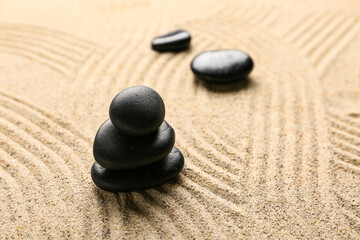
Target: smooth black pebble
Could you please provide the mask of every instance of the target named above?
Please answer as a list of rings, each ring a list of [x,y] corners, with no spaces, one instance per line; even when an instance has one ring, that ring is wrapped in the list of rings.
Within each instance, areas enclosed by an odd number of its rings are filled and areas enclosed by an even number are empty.
[[[209,51],[198,54],[193,60],[191,64],[191,69],[196,76],[201,79],[205,81],[219,83],[223,83],[236,81],[245,79],[249,75],[252,70],[254,66],[253,60],[251,58],[248,54],[242,51],[238,50],[217,50],[215,51]]]
[[[114,126],[109,119],[103,123],[96,134],[93,147],[93,154],[96,161],[103,167],[114,170],[129,169],[141,167],[161,159],[168,155],[173,147],[175,142],[175,133],[172,127],[164,120],[162,124],[159,128],[150,134],[142,136],[133,136],[122,133],[118,128]]]
[[[114,192],[137,191],[158,186],[173,178],[178,175],[184,166],[184,157],[178,149],[174,147],[168,156],[158,161],[149,165],[139,168],[128,170],[112,170],[104,168],[95,162],[91,169],[91,176],[95,185],[104,190]]]
[[[160,52],[169,51],[179,51],[184,50],[188,48],[191,40],[191,36],[189,32],[183,30],[179,30],[167,34],[165,35],[159,36],[153,39],[152,42],[152,49]]]
[[[109,113],[112,123],[122,132],[129,135],[139,136],[151,133],[157,130],[163,122],[165,117],[165,105],[160,95],[151,88],[143,86],[136,86],[125,89],[115,96],[111,103]]]

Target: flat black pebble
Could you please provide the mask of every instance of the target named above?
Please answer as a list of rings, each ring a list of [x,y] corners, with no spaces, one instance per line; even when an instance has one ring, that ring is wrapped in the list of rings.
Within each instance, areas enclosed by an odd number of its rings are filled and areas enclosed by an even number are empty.
[[[120,131],[129,135],[139,136],[148,134],[154,132],[163,123],[165,116],[165,105],[160,95],[154,90],[148,87],[142,86],[136,86],[125,89],[115,96],[111,103],[109,113],[111,121]]]
[[[222,83],[236,81],[241,80],[247,77],[253,69],[254,65],[253,61],[250,56],[246,53],[242,51],[238,50],[218,50],[214,51],[209,51],[201,53],[194,58],[191,64],[191,69],[196,76],[201,79],[210,82]]]
[[[183,30],[179,30],[167,34],[165,35],[159,36],[157,37],[152,40],[152,47],[154,50],[162,52],[167,51],[179,51],[184,50],[188,48],[191,40],[191,36],[189,32]]]
[[[144,166],[163,158],[170,152],[174,145],[175,141],[175,133],[172,127],[164,120],[163,123],[156,131],[150,134],[142,136],[132,136],[123,133],[116,128],[109,119],[103,123],[96,134],[93,147],[93,154],[96,161],[103,167],[114,170],[126,169],[130,169]]]
[[[183,168],[184,164],[184,158],[180,151],[174,147],[168,156],[156,162],[141,168],[126,170],[111,170],[104,168],[95,162],[91,169],[91,175],[94,182],[98,187],[104,190],[113,192],[136,191],[154,187],[162,184],[178,175]]]

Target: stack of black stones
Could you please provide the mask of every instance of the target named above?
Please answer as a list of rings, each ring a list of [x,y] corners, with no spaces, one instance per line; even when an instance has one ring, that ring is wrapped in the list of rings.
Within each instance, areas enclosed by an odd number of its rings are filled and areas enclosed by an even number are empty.
[[[114,192],[132,191],[141,190],[157,186],[177,176],[184,166],[184,158],[180,151],[174,147],[175,139],[175,133],[172,127],[164,120],[165,116],[165,108],[164,103],[161,97],[157,92],[150,88],[142,86],[137,86],[126,89],[115,96],[110,106],[110,119],[106,120],[99,129],[94,140],[93,152],[96,162],[92,165],[91,174],[94,183],[101,189]]]
[[[175,139],[175,133],[172,127],[164,120],[165,114],[165,107],[162,99],[158,93],[148,87],[138,86],[126,89],[118,94],[113,100],[110,107],[110,119],[104,122],[96,134],[93,151],[96,162],[92,165],[91,175],[94,182],[100,189],[115,192],[142,190],[160,185],[177,176],[184,167],[184,158],[180,151],[174,147]],[[246,80],[255,65],[249,55],[243,51],[232,49],[209,51],[198,54],[191,63],[191,69],[196,77],[209,83],[222,84]],[[179,30],[152,39],[152,49],[159,52],[178,52],[189,48],[191,37],[188,31]]]

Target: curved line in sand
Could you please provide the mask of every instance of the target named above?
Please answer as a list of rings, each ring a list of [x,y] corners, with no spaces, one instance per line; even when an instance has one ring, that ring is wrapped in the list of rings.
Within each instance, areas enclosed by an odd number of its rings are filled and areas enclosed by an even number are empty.
[[[181,212],[188,215],[187,219],[188,218],[195,218],[194,222],[197,227],[196,227],[200,233],[207,233],[211,228],[211,237],[215,239],[222,239],[219,235],[222,231],[220,231],[219,226],[211,214],[200,201],[197,200],[196,197],[192,196],[189,191],[180,186],[173,186],[170,184],[164,184],[161,188],[162,191],[158,191],[152,195],[155,199],[157,193],[161,193],[164,198],[160,197],[157,197],[158,201],[162,201],[166,205],[166,196],[172,197],[171,203],[171,207],[172,211],[177,219],[181,222],[182,216],[177,210],[179,208],[179,204],[184,210]],[[207,236],[201,235],[197,237],[205,237]],[[197,208],[192,207],[197,205]],[[198,213],[199,209],[201,214]],[[179,201],[183,199],[185,201]]]
[[[50,120],[45,122],[44,121],[50,132],[53,128],[57,128],[68,133],[71,133],[75,137],[81,139],[83,143],[87,144],[88,146],[93,144],[92,143],[92,139],[82,136],[70,123],[66,122],[60,118],[59,117],[55,117],[53,114],[49,113],[38,106],[36,106],[21,98],[17,96],[15,97],[8,93],[6,93],[2,90],[1,89],[0,94],[0,95],[4,97],[7,101],[11,101],[12,103],[13,104],[18,105],[31,114],[34,119],[31,120],[35,120],[37,118]]]
[[[53,62],[51,62],[45,57],[35,52],[35,53],[22,48],[13,48],[15,47],[9,45],[5,45],[2,43],[0,43],[0,47],[1,51],[11,54],[17,55],[31,60],[39,63],[45,66],[61,75],[62,77],[66,77],[69,75],[70,71],[71,70],[67,69],[60,65]]]
[[[337,13],[325,12],[326,13],[317,14],[313,13],[304,20],[307,21],[313,16],[315,17],[315,21],[311,22],[302,29],[302,31],[298,31],[295,37],[290,38],[285,36],[288,42],[293,44],[301,51],[310,58],[314,65],[318,70],[322,78],[323,77],[327,68],[337,55],[356,35],[360,31],[359,16],[350,18],[349,14],[346,15]],[[295,27],[304,22],[303,18]]]
[[[332,30],[332,28],[331,24],[335,24],[336,26],[337,21],[340,21],[345,19],[337,18],[338,16],[334,13],[329,13],[327,14],[318,14],[317,18],[317,21],[313,23],[303,32],[300,33],[302,34],[295,39],[289,42],[295,46],[300,49],[304,48],[308,48],[308,51],[314,47],[316,47],[315,48],[319,46],[319,41],[323,41],[322,35],[325,33],[326,34],[329,29]],[[335,22],[334,20],[335,17]]]
[[[8,124],[15,121],[17,122],[17,126],[16,130],[28,131],[28,135],[20,134],[19,136],[20,142],[16,140],[14,141],[22,146],[26,146],[28,144],[32,144],[25,148],[30,154],[34,154],[35,158],[42,159],[43,154],[47,158],[52,158],[50,162],[46,161],[44,166],[50,166],[50,168],[46,167],[49,170],[54,174],[48,172],[44,175],[49,176],[54,176],[57,173],[66,174],[66,181],[61,184],[66,184],[73,183],[71,185],[83,184],[85,178],[88,178],[87,174],[88,170],[85,167],[83,159],[76,152],[74,148],[62,141],[64,139],[64,135],[58,135],[62,132],[55,132],[56,134],[52,136],[53,132],[47,132],[47,129],[43,129],[21,116],[15,111],[12,114],[9,109],[7,112],[5,108],[1,107],[0,110],[4,112],[8,119],[5,129],[11,129]],[[86,173],[86,177],[84,174],[79,175],[79,174],[70,169],[70,165],[72,169],[83,169],[80,172]],[[84,221],[80,221],[85,224],[84,229],[89,232],[89,225]],[[74,196],[76,202],[79,203],[81,197],[76,194]],[[84,215],[82,219],[90,219],[93,223],[92,219]],[[40,121],[43,123],[48,120],[44,118]],[[53,177],[48,179],[51,184]],[[73,165],[74,160],[78,160],[76,164]],[[61,137],[60,141],[55,138]],[[64,168],[68,170],[64,172]],[[1,120],[0,124],[3,125]],[[12,133],[7,135],[13,135]],[[36,165],[35,168],[39,168]],[[56,185],[52,183],[54,187]],[[81,224],[79,221],[77,224]],[[35,133],[34,135],[31,131]]]
[[[37,139],[33,137],[31,133],[27,133],[19,128],[16,128],[17,125],[12,125],[15,127],[10,127],[10,122],[4,123],[3,118],[0,118],[0,127],[10,130],[6,132],[6,133],[13,142],[17,144],[16,149],[22,148],[26,151],[36,159],[39,160],[35,162],[40,162],[46,171],[41,176],[42,178],[46,177],[49,182],[51,186],[56,186],[56,184],[60,179],[56,177],[60,172],[62,177],[68,180],[61,183],[65,185],[65,183],[69,187],[74,189],[75,183],[80,184],[82,181],[74,177],[77,174],[71,172],[69,166],[70,161],[65,161],[62,157],[53,152],[50,147],[41,143]],[[60,192],[56,191],[58,190],[54,188],[52,190],[53,196],[58,201],[63,203],[67,205],[61,196]],[[79,221],[74,224],[79,225],[83,225],[86,229],[86,224],[82,221]],[[74,200],[77,202],[80,202],[77,193]],[[71,193],[68,195],[72,195]],[[75,209],[71,210],[74,211]]]
[[[65,34],[61,35],[52,30],[48,30],[44,31],[45,28],[33,26],[23,27],[26,25],[18,24],[12,24],[0,23],[2,36],[0,45],[7,52],[14,53],[38,62],[47,66],[64,76],[68,77],[72,69],[74,72],[78,65],[86,60],[88,53],[84,52],[90,45],[87,44],[86,49],[82,49],[82,52],[74,48],[80,46],[84,47],[82,43],[86,42],[71,36],[71,40],[64,38]],[[74,53],[78,54],[85,55],[85,59],[79,58],[73,58]],[[68,63],[70,61],[75,65],[71,67]],[[92,48],[97,45],[91,44]],[[67,38],[72,35],[67,34]]]
[[[73,35],[63,31],[53,29],[49,29],[49,28],[37,25],[31,25],[29,24],[17,23],[1,22],[1,28],[4,28],[8,30],[26,32],[30,34],[37,35],[39,35],[43,37],[51,37],[52,39],[67,43],[70,45],[77,45],[87,49],[87,48],[96,46],[97,44],[88,40],[73,36]]]
[[[50,56],[49,57],[49,58],[54,57],[57,59],[63,59],[65,62],[64,66],[68,65],[67,61],[69,61],[71,64],[80,63],[82,59],[81,57],[74,57],[74,54],[71,52],[66,52],[56,46],[52,45],[44,44],[44,42],[41,42],[31,41],[31,38],[20,36],[14,36],[10,33],[5,33],[5,34],[0,31],[1,34],[0,39],[1,42],[7,43],[11,45],[14,43],[15,46],[19,46],[23,48],[32,49],[34,50],[32,51],[39,51],[43,53],[46,52],[46,55]]]
[[[323,12],[319,14],[320,13],[315,12],[311,12],[307,14],[302,18],[292,27],[291,27],[289,31],[284,34],[284,38],[289,42],[295,42],[296,40],[301,38],[306,33],[312,29],[316,23],[321,20],[321,18],[330,14],[329,12]]]
[[[191,233],[198,228],[192,221],[187,213],[180,208],[175,202],[174,204],[174,199],[170,196],[155,190],[149,190],[145,192],[139,193],[134,193],[134,194],[142,197],[142,201],[146,207],[151,213],[149,221],[150,223],[153,219],[157,219],[152,223],[155,223],[157,227],[159,232],[163,232],[169,234],[167,237],[172,238],[170,233],[177,233],[177,235],[185,238],[189,238],[193,237]],[[189,226],[183,226],[181,222],[176,221],[177,215],[180,215],[181,220],[187,222]],[[192,229],[190,228],[195,227]]]

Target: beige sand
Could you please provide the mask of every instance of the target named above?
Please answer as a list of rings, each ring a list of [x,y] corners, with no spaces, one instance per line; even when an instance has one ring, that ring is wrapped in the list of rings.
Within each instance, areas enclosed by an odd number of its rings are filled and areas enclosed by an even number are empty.
[[[286,0],[260,1],[168,1],[133,0],[121,1],[41,1],[7,0],[0,3],[0,238],[49,239],[131,239],[137,238],[164,239],[230,239],[247,238],[320,239],[360,239],[360,2],[356,0],[290,1]],[[92,156],[92,140],[99,126],[108,116],[108,106],[113,96],[122,89],[134,85],[146,85],[154,88],[163,96],[167,109],[167,119],[177,132],[176,145],[186,157],[186,165],[178,180],[145,192],[113,194],[95,188],[90,178],[89,169],[94,160]],[[253,57],[256,65],[249,85],[209,86],[195,80],[189,68],[190,61],[200,51],[221,48],[237,48],[245,50]],[[152,52],[149,46],[153,37],[178,28],[188,29],[193,34],[192,49],[178,54]]]

